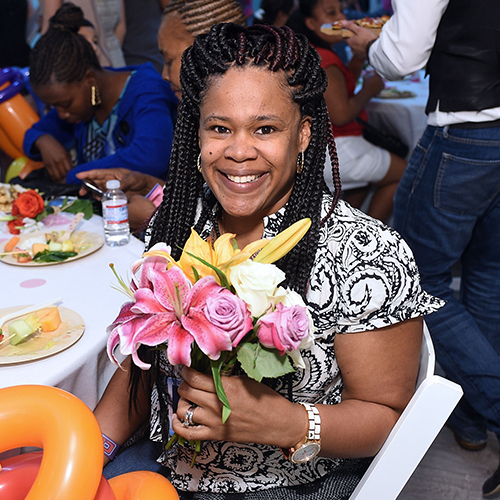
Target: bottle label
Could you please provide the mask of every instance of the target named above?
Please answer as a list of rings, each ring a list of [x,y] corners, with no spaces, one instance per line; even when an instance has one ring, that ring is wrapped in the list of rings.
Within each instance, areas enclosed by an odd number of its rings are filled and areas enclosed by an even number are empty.
[[[128,209],[127,202],[122,200],[109,200],[103,202],[103,217],[107,224],[121,224],[128,223]]]

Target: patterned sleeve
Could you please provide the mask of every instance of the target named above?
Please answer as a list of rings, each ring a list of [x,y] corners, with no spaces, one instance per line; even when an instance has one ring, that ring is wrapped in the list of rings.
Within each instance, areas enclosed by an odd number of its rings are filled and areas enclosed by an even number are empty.
[[[337,331],[341,333],[355,333],[385,327],[409,319],[426,315],[440,308],[444,303],[421,289],[419,274],[413,255],[408,245],[395,230],[357,211],[344,204],[336,211],[338,216],[329,229],[328,246],[333,253],[333,278],[336,300],[333,305],[335,312],[334,317],[337,323]]]

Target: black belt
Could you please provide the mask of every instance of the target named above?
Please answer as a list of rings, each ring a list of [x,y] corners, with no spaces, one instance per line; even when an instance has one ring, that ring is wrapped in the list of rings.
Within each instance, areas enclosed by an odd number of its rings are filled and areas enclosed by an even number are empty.
[[[500,119],[495,120],[483,122],[471,122],[457,123],[449,125],[449,128],[460,129],[478,129],[495,127],[500,126]]]

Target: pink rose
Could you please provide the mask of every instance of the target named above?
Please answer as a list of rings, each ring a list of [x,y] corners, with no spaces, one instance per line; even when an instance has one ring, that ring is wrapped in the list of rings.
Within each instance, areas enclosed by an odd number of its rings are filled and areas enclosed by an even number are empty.
[[[287,351],[294,351],[298,349],[303,339],[307,337],[309,332],[309,320],[306,308],[298,305],[287,307],[280,303],[278,303],[274,311],[263,316],[256,322],[259,326],[258,333],[258,337],[260,341],[265,347],[278,349],[282,356]]]
[[[244,337],[253,327],[252,319],[245,302],[225,288],[221,288],[218,292],[207,296],[204,311],[206,317],[210,323],[229,334],[233,347],[236,347]]]

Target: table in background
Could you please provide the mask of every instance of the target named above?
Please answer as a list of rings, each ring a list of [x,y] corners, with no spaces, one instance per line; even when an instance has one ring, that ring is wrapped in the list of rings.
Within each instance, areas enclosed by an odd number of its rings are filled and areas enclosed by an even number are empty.
[[[110,247],[106,245],[94,253],[77,260],[56,265],[35,267],[21,267],[0,263],[0,272],[2,288],[0,292],[0,308],[36,304],[55,297],[62,297],[62,306],[73,310],[81,316],[85,323],[85,331],[81,338],[66,350],[46,358],[19,364],[0,366],[0,388],[25,384],[35,384],[53,386],[63,389],[77,396],[93,410],[116,367],[109,362],[106,352],[107,339],[106,328],[117,316],[121,306],[127,299],[125,295],[110,287],[117,282],[108,264],[113,263],[119,274],[126,279],[132,262],[140,257],[144,248],[143,243],[133,237],[127,245],[120,247]],[[90,221],[83,221],[76,229],[104,234],[102,218],[95,215]],[[30,283],[35,284],[34,280],[40,280],[41,286],[29,287]],[[1,239],[10,237],[0,234]]]
[[[409,148],[408,159],[426,127],[427,121],[427,117],[425,113],[425,108],[428,96],[428,80],[423,78],[423,70],[419,74],[420,81],[416,82],[409,79],[393,82],[386,82],[386,87],[390,87],[402,91],[410,91],[416,94],[416,97],[404,98],[372,98],[366,105],[370,124],[401,139]]]

